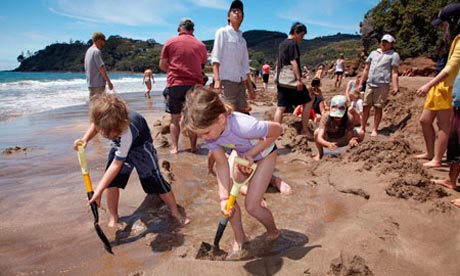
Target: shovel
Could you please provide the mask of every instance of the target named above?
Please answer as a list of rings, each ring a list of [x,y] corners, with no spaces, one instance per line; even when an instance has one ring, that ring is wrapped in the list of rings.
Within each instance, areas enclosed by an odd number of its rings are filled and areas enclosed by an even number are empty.
[[[84,148],[82,144],[78,144],[78,157],[86,188],[88,200],[90,200],[94,194],[88,168],[86,156]],[[113,255],[112,249],[110,243],[100,227],[98,223],[99,221],[97,206],[96,202],[92,202],[90,206],[94,217],[94,225],[96,232],[101,240],[104,244],[105,250]]]
[[[228,213],[233,206],[236,200],[236,197],[239,193],[240,189],[243,185],[247,184],[254,174],[257,166],[255,163],[251,167],[252,170],[250,175],[241,183],[236,181],[234,173],[235,164],[239,164],[244,166],[248,166],[248,161],[237,156],[235,151],[233,151],[229,158],[229,161],[233,183],[229,198],[227,202],[226,209]],[[227,224],[229,219],[227,215],[223,215],[220,220],[216,234],[214,240],[213,246],[205,242],[202,243],[198,252],[196,256],[197,259],[202,259],[207,257],[214,260],[216,258],[207,253],[212,251],[212,255],[217,256],[223,256],[225,259],[225,252],[219,249],[219,243],[225,230]]]

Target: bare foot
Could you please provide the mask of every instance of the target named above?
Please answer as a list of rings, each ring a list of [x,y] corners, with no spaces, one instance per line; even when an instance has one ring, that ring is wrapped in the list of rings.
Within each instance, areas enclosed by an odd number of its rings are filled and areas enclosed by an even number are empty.
[[[437,162],[433,160],[430,161],[425,163],[422,165],[426,168],[434,168],[441,167],[441,163]]]
[[[433,179],[432,178],[431,183],[443,186],[444,187],[454,190],[457,190],[457,188],[455,184],[453,183],[448,179]]]
[[[422,153],[424,154],[421,154],[414,156],[416,159],[423,159],[430,160],[434,157],[432,156],[430,156],[426,153]]]
[[[450,203],[456,207],[460,207],[460,198],[456,198],[458,199],[451,200]]]
[[[292,193],[292,188],[288,183],[284,182],[281,178],[277,177],[275,177],[274,184],[275,187],[279,190],[281,194],[288,195]]]
[[[107,226],[111,228],[116,228],[118,229],[122,226],[120,225],[122,224],[118,223],[118,219],[114,220],[116,219],[109,219],[108,225]]]
[[[320,161],[321,159],[321,158],[320,154],[315,155],[313,158],[315,161]]]
[[[377,131],[375,130],[373,130],[370,136],[373,137],[377,137],[378,135]]]
[[[183,226],[184,226],[190,223],[192,221],[187,217],[183,216],[179,214],[172,214],[173,217]]]
[[[305,129],[307,130],[302,130],[301,133],[301,135],[305,135],[307,138],[307,140],[312,141],[314,141],[314,136],[309,129]]]
[[[178,154],[178,150],[179,149],[172,147],[170,151],[171,154]]]
[[[268,233],[267,231],[267,234],[266,241],[271,242],[271,241],[275,241],[281,234],[281,231],[277,229],[275,229],[277,230],[273,232],[275,233]]]

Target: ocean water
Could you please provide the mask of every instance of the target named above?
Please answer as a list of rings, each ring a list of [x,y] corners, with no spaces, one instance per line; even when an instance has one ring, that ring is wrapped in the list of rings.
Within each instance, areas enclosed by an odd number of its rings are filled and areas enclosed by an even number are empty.
[[[44,72],[35,73],[23,72],[0,72],[0,122],[8,121],[23,116],[50,110],[84,104],[88,101],[89,94],[84,73],[66,73]],[[112,82],[116,93],[126,93],[145,92],[145,87],[142,81],[143,74],[109,73]],[[160,95],[165,87],[166,83],[166,74],[156,74],[154,83],[151,95]]]

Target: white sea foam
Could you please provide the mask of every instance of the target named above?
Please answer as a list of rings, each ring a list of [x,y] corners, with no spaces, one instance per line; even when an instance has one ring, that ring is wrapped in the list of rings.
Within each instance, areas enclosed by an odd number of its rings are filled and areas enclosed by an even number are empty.
[[[60,108],[83,104],[87,102],[88,98],[88,91],[86,81],[83,74],[79,73],[32,73],[0,72],[0,122],[29,114]],[[110,76],[116,93],[124,93],[143,92],[145,88],[143,83],[141,74],[110,74]],[[153,87],[152,95],[160,95],[166,84],[166,79],[165,75],[161,74],[155,77],[155,83]]]

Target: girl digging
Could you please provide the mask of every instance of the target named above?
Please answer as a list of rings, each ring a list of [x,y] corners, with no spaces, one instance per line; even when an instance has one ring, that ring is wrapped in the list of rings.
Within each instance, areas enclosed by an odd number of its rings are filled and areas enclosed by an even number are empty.
[[[184,111],[184,124],[186,128],[204,139],[209,149],[215,158],[220,206],[221,212],[229,216],[235,239],[233,246],[234,251],[241,250],[243,244],[247,239],[243,229],[240,206],[236,203],[230,213],[225,210],[232,184],[229,164],[223,148],[229,148],[235,150],[239,156],[249,161],[249,166],[256,162],[258,166],[254,175],[250,181],[244,204],[248,213],[259,221],[267,229],[266,240],[272,241],[278,238],[281,232],[276,226],[273,215],[267,207],[260,204],[267,188],[274,170],[277,154],[275,142],[283,130],[278,122],[259,121],[248,115],[237,112],[233,112],[230,106],[222,102],[218,94],[205,88],[199,87],[187,96]],[[249,167],[238,166],[235,170],[235,177],[237,181],[243,180],[250,172]]]

